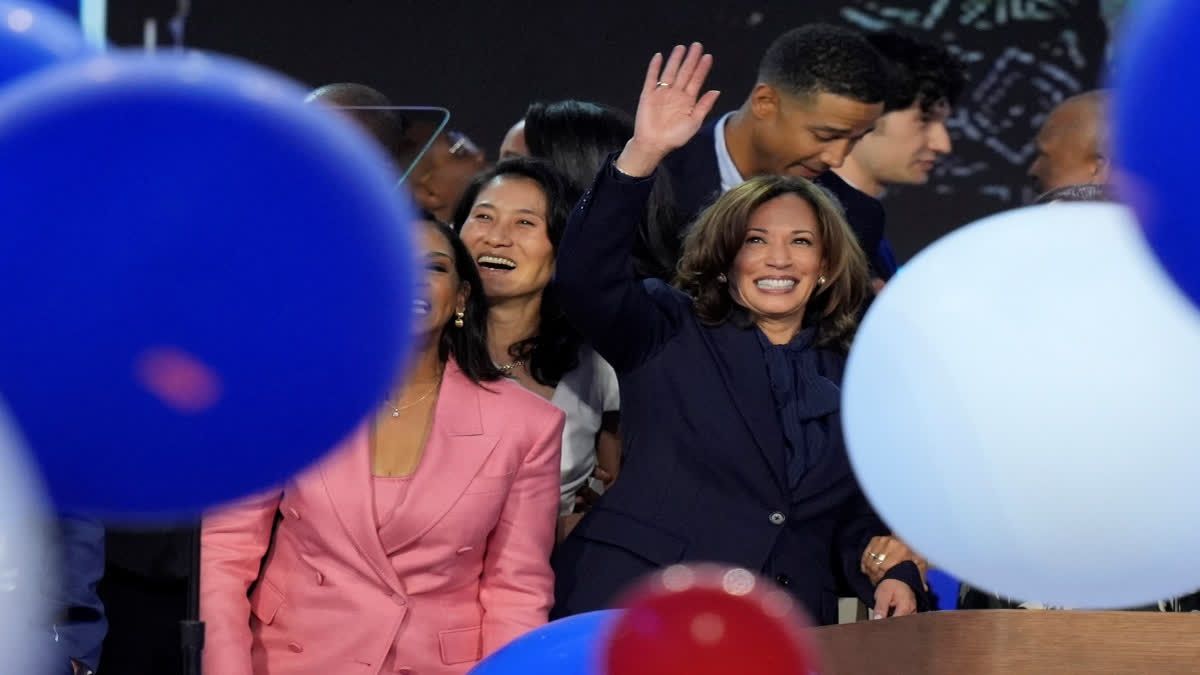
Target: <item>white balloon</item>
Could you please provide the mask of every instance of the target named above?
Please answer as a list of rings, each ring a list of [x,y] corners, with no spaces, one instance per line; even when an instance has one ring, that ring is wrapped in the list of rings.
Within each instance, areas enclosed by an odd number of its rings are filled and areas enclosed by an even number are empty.
[[[22,443],[2,404],[0,404],[0,673],[42,673],[51,664],[47,661],[56,654],[49,607],[49,595],[53,590],[55,566],[47,542],[48,532],[53,525],[44,507],[42,483],[33,471]]]
[[[977,587],[1024,601],[1079,608],[1121,608],[1155,601],[1200,589],[1197,485],[1200,479],[1200,317],[1153,260],[1129,211],[1116,205],[1059,203],[1007,212],[958,230],[919,254],[882,293],[864,319],[849,358],[843,388],[843,418],[851,460],[865,493],[895,532],[937,566]]]

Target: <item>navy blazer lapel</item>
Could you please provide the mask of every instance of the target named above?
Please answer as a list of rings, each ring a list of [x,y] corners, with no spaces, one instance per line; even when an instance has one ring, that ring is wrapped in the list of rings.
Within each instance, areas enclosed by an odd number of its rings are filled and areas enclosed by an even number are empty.
[[[753,330],[741,328],[729,320],[717,327],[705,329],[701,331],[716,360],[720,374],[746,424],[748,430],[763,456],[780,489],[787,494],[785,443],[760,344]]]

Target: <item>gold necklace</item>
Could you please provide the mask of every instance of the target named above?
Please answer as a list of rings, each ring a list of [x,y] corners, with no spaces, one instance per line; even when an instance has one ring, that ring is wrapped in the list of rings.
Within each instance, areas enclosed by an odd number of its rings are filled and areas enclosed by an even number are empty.
[[[516,360],[508,364],[502,365],[497,366],[501,373],[507,376],[515,369],[520,367],[524,365],[523,360]]]
[[[415,400],[402,406],[398,406],[390,401],[386,401],[387,405],[392,408],[391,418],[399,417],[401,411],[409,409],[413,407],[426,399],[437,390],[440,383],[440,377],[427,392]]]

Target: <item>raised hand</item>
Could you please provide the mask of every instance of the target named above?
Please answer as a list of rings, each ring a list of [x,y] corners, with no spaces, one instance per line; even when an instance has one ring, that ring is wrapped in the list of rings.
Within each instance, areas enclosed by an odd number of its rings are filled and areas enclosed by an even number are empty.
[[[702,45],[697,42],[686,49],[681,45],[674,47],[664,66],[662,54],[655,54],[648,67],[636,114],[634,135],[617,160],[617,168],[628,175],[645,176],[650,174],[665,155],[687,143],[696,133],[716,102],[719,92],[710,90],[701,96],[700,91],[712,66],[712,56],[704,53]]]

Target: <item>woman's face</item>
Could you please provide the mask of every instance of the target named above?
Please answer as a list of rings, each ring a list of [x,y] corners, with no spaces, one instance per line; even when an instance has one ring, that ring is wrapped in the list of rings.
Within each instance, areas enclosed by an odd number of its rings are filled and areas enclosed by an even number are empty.
[[[453,248],[448,240],[433,224],[426,221],[419,221],[423,224],[421,242],[424,257],[425,271],[418,283],[413,308],[414,313],[413,332],[415,336],[428,336],[435,342],[441,337],[441,332],[456,312],[465,310],[466,301],[471,290],[466,282],[462,281],[456,271]]]
[[[731,295],[734,301],[748,310],[755,318],[781,321],[802,319],[806,305],[824,271],[824,247],[815,211],[807,201],[794,194],[784,194],[761,205],[751,215],[744,240],[727,276]]]
[[[509,175],[495,178],[481,189],[461,230],[462,239],[479,267],[485,294],[489,300],[496,301],[541,294],[550,282],[554,269],[554,251],[548,235],[548,203],[545,193],[537,183],[527,178]]]

